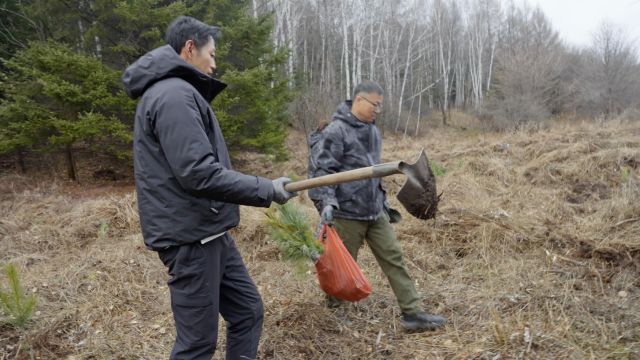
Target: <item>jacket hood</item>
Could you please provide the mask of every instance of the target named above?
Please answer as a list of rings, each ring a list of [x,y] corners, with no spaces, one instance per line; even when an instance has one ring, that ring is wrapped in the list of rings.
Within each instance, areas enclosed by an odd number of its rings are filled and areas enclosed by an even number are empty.
[[[196,88],[199,93],[210,103],[227,85],[201,72],[194,67],[183,60],[174,50],[170,45],[164,45],[149,52],[140,58],[126,69],[122,77],[126,93],[133,99],[141,97],[147,89],[157,82],[167,78],[177,77],[186,81]]]
[[[322,134],[321,130],[314,130],[309,136],[309,145],[312,147],[319,142],[322,138]]]
[[[332,120],[341,120],[347,123],[352,126],[357,127],[366,126],[367,124],[361,121],[353,115],[351,111],[352,107],[352,100],[346,100],[337,107],[336,112],[332,115]]]

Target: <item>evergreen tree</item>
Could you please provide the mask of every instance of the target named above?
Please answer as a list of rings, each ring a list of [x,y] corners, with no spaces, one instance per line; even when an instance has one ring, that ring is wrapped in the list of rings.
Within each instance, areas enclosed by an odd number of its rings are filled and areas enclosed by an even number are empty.
[[[93,40],[85,47],[89,52],[96,53],[98,44],[100,48],[100,56],[105,64],[115,69],[123,69],[150,50],[164,44],[163,38],[166,27],[175,16],[187,13],[187,7],[182,1],[149,0],[124,1],[110,0],[92,0],[92,6],[86,11],[86,17],[91,19],[91,24],[88,24],[86,36]]]
[[[117,156],[127,157],[131,135],[130,127],[124,124],[121,119],[130,119],[133,115],[134,104],[126,97],[119,81],[119,73],[108,68],[94,58],[78,54],[66,46],[54,43],[31,42],[27,49],[20,51],[10,60],[3,62],[9,71],[5,76],[1,90],[5,96],[0,102],[0,153],[42,150],[63,149],[67,155],[70,179],[78,180],[77,169],[74,159],[73,146],[81,143],[96,151],[105,151]]]
[[[36,39],[37,31],[37,24],[25,13],[24,9],[23,2],[18,0],[0,0],[0,58],[9,58],[18,50],[26,48],[29,40]]]
[[[249,1],[211,0],[199,2],[191,7],[192,15],[205,21],[222,27],[222,37],[217,45],[218,65],[220,79],[230,85],[214,102],[214,107],[224,132],[226,140],[232,149],[250,148],[275,155],[282,159],[286,157],[284,145],[288,120],[287,107],[293,96],[287,85],[287,80],[281,70],[288,56],[286,49],[275,49],[271,40],[271,33],[274,27],[271,16],[262,16],[255,18],[249,15]]]

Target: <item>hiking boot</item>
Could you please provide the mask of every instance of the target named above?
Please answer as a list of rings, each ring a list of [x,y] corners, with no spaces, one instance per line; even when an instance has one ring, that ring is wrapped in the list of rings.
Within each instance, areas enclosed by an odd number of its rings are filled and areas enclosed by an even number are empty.
[[[445,320],[443,317],[436,315],[432,315],[425,312],[420,312],[416,314],[402,314],[400,321],[401,325],[407,330],[412,331],[416,331],[435,330],[443,326]]]

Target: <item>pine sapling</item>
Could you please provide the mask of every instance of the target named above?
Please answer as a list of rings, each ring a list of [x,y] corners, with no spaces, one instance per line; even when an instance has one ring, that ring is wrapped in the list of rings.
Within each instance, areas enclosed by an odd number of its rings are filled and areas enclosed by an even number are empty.
[[[309,259],[316,262],[322,252],[322,246],[314,236],[311,226],[304,213],[297,207],[290,203],[279,205],[272,208],[267,212],[267,222],[271,239],[276,243],[282,254],[284,259],[297,264],[299,269],[305,269]]]
[[[4,269],[5,274],[7,278],[9,286],[9,290],[6,292],[0,290],[0,304],[4,313],[8,316],[10,324],[17,327],[24,327],[31,317],[36,303],[36,299],[34,295],[27,296],[23,291],[15,264],[7,264]]]

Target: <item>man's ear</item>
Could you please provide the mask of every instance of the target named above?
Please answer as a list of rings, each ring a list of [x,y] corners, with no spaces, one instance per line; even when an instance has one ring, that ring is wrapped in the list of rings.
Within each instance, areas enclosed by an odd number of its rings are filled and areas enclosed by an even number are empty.
[[[193,49],[195,44],[194,44],[193,40],[187,40],[183,48],[185,52],[185,55],[189,57],[192,56]]]

